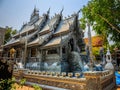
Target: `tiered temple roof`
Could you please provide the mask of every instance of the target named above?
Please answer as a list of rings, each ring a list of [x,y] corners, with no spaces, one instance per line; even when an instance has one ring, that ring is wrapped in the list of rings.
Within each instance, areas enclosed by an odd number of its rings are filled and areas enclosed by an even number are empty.
[[[71,18],[68,18],[62,21],[61,22],[58,28],[54,34],[57,35],[55,34],[59,34],[63,32],[64,34],[64,32],[68,32],[70,29],[70,25],[72,25],[74,20],[74,17],[69,17]]]
[[[38,45],[42,45],[43,43],[48,41],[48,40],[53,34],[57,26],[58,25],[59,25],[60,18],[61,18],[60,14],[55,15],[53,18],[47,20],[45,26],[44,25],[43,29],[40,30],[38,37],[34,40],[32,42],[28,43],[28,46]]]
[[[28,39],[32,38],[34,35],[38,33],[41,28],[41,26],[42,28],[44,23],[45,23],[48,16],[48,12],[46,15],[44,13],[43,17],[41,17],[37,18],[39,19],[35,18],[37,20],[31,19],[34,18],[35,17],[35,14],[34,17],[33,16],[32,14],[31,17],[30,22],[26,23],[28,24],[23,24],[22,28],[21,29],[18,33],[14,35],[10,41],[5,44],[5,48],[6,46],[10,47],[8,46],[13,46],[19,44],[24,44],[27,39],[28,42]],[[33,12],[35,13],[35,9]],[[38,17],[38,14],[37,15]]]
[[[69,35],[63,35],[65,36],[61,36],[52,38],[52,40],[51,40],[46,44],[41,48],[47,48],[61,46],[59,45],[66,43],[64,41],[69,38]]]
[[[75,15],[71,15],[70,17],[63,20],[62,17],[62,12],[61,10],[60,14],[55,14],[55,16],[50,19],[49,16],[49,12],[48,14],[49,10],[46,15],[45,13],[41,18],[39,15],[38,10],[34,9],[34,10],[31,16],[30,21],[26,24],[24,24],[19,32],[15,35],[13,37],[10,41],[5,44],[5,48],[7,46],[14,46],[20,44],[25,44],[26,40],[27,42],[27,46],[29,47],[39,45],[43,47],[41,48],[45,48],[55,46],[59,46],[64,41],[69,38],[70,40],[70,33],[73,28],[71,28],[74,24],[75,19],[76,19]]]

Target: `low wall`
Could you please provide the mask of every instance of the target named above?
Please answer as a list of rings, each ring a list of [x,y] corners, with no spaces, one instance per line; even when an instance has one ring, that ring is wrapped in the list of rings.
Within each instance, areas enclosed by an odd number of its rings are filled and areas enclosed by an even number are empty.
[[[39,84],[42,86],[43,85],[45,86],[42,88],[46,88],[50,90],[59,90],[57,89],[49,89],[49,87],[56,88],[61,88],[61,90],[63,89],[78,90],[112,90],[115,86],[115,80],[114,73],[111,71],[103,71],[95,72],[97,71],[93,72],[86,72],[84,73],[84,77],[82,78],[78,78],[80,74],[81,73],[76,73],[74,78],[73,76],[72,78],[73,74],[69,72],[67,76],[65,72],[61,73],[55,72],[57,73],[53,72],[44,72],[38,71],[22,70],[16,70],[13,75],[17,78],[17,80],[21,79],[22,78],[26,78],[26,81],[29,82]]]
[[[85,90],[112,90],[115,86],[115,77],[113,71],[103,71],[99,72],[101,71],[98,71],[94,72],[85,72],[84,74],[86,79],[86,83],[87,89]]]

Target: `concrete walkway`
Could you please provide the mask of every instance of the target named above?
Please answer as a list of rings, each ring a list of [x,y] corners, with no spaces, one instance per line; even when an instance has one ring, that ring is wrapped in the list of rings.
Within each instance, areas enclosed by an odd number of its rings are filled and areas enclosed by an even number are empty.
[[[15,84],[16,90],[34,90],[34,88],[27,86],[20,87],[18,84]]]

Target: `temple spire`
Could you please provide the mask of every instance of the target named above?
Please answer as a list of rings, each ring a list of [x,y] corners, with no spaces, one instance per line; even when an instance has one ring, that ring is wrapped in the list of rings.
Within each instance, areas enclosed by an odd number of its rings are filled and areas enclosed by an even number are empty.
[[[39,16],[39,9],[38,11],[35,5],[34,8],[34,9],[31,15],[31,19],[35,16]]]
[[[34,7],[34,11],[36,11],[36,4]]]
[[[38,11],[35,5],[34,10],[34,14],[36,14],[34,15],[39,14],[39,9]]]
[[[50,7],[47,12],[48,15],[50,12]]]
[[[64,9],[64,7],[63,7],[60,13],[61,16]]]
[[[79,11],[78,9],[77,15],[80,13],[81,9]]]

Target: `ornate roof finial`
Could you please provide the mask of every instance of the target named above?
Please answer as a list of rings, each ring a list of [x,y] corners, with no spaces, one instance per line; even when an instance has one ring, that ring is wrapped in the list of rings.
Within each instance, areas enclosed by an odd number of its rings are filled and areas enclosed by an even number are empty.
[[[31,15],[30,21],[34,16],[38,15],[36,16],[39,16],[39,9],[38,11],[35,5],[34,8],[34,9]]]
[[[34,7],[34,10],[36,10],[36,4]]]
[[[70,17],[69,14],[68,17]]]
[[[60,13],[62,16],[62,13],[64,9],[64,7],[63,7]]]
[[[34,7],[33,13],[35,13],[37,11],[36,8],[36,4]]]
[[[78,10],[77,14],[79,14],[81,10],[82,9]]]
[[[34,9],[33,13],[35,14],[38,14],[39,10],[38,11],[35,4]]]
[[[55,17],[57,15],[55,12]]]
[[[50,7],[47,12],[48,15],[50,12]]]

